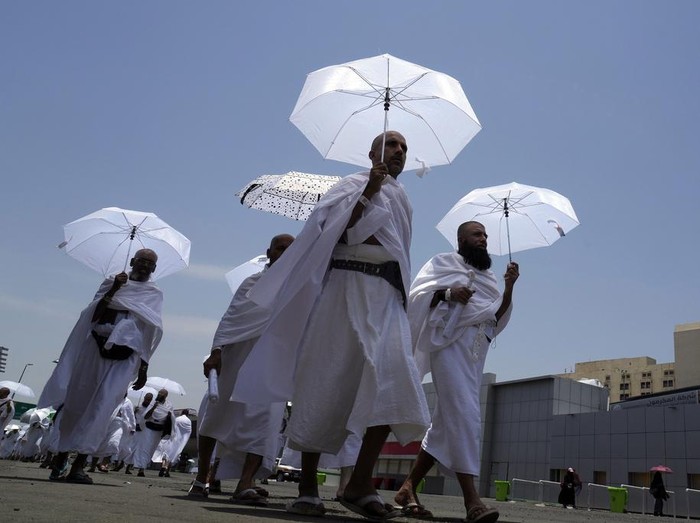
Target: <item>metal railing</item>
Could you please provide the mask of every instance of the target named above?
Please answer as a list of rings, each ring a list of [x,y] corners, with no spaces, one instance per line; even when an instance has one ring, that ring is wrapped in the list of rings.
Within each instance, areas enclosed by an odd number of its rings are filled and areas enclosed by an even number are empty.
[[[603,485],[592,483],[587,483],[587,509],[589,512],[592,508],[591,501],[591,495],[595,488],[604,488],[607,493],[608,485]]]
[[[545,486],[550,485],[559,487],[561,483],[547,480],[528,480],[517,478],[512,478],[509,496],[511,500],[521,499],[527,501],[536,501],[539,503],[545,503],[545,499],[544,492]],[[607,492],[610,485],[604,485],[592,483],[586,483],[587,490],[586,501],[586,508],[589,512],[594,508],[591,499],[595,489],[605,489],[607,498]],[[624,484],[620,484],[621,488],[637,490],[642,494],[641,514],[646,515],[646,494],[650,488]],[[536,490],[536,496],[520,495],[520,498],[516,497],[516,485],[521,483],[522,487],[530,486]],[[672,508],[673,518],[677,518],[677,512],[675,492],[670,490],[665,491],[671,496],[670,499]],[[686,495],[688,519],[690,518],[690,498],[689,494],[693,493],[700,494],[700,490],[686,489]],[[519,488],[517,492],[522,491]]]
[[[542,486],[540,482],[541,481],[518,479],[520,478],[514,478],[511,480],[510,499],[516,499],[515,492],[516,482],[524,484],[536,485],[538,490],[538,499],[541,503],[542,493]],[[521,498],[527,500],[527,497]]]
[[[687,515],[686,519],[690,520],[691,508],[691,504],[690,502],[691,494],[700,494],[700,490],[690,489],[691,488],[687,488],[685,489],[686,495],[686,502],[687,512],[686,510]]]

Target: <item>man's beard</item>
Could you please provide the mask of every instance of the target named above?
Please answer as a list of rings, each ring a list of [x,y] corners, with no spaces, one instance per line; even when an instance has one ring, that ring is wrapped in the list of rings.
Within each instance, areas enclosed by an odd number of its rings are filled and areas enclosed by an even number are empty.
[[[462,244],[457,252],[464,257],[466,263],[472,266],[478,270],[485,270],[490,269],[492,262],[491,258],[486,249],[475,247],[471,247],[465,244]]]

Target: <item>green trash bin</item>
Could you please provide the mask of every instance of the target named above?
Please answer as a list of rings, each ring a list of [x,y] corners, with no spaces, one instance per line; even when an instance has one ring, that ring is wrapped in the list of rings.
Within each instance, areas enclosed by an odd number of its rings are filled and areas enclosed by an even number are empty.
[[[628,492],[626,488],[608,487],[609,496],[610,500],[610,512],[622,513],[626,512],[626,507],[628,499]]]
[[[324,485],[326,480],[326,473],[318,472],[317,473],[317,484],[320,485]]]
[[[509,490],[510,485],[508,481],[495,480],[496,493],[495,497],[496,501],[507,501]]]

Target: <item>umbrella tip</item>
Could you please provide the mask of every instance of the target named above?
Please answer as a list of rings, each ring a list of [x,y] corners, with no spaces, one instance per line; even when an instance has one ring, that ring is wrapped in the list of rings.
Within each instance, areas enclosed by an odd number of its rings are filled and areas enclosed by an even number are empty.
[[[68,241],[63,241],[57,245],[57,248],[60,249],[64,248],[67,245]]]

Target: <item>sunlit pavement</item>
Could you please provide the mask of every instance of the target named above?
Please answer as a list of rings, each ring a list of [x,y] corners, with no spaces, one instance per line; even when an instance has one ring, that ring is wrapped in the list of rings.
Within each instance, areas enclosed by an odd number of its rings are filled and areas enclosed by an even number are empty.
[[[146,471],[147,477],[141,478],[123,472],[93,473],[94,485],[81,485],[48,481],[49,470],[39,468],[38,464],[0,460],[0,521],[87,521],[124,522],[197,521],[220,522],[258,521],[366,521],[332,500],[335,494],[335,487],[321,486],[320,493],[328,512],[323,519],[286,514],[284,506],[296,496],[296,484],[271,482],[266,487],[271,493],[268,507],[249,507],[229,503],[230,495],[236,483],[232,481],[223,481],[224,494],[212,495],[206,499],[192,499],[187,497],[186,492],[192,478],[189,474],[175,473],[169,478],[159,478],[157,471]],[[650,515],[628,514],[616,514],[605,511],[567,510],[557,506],[538,507],[535,503],[486,501],[500,510],[502,522],[557,522],[561,523],[590,521],[607,522],[659,521]],[[420,500],[435,516],[428,521],[462,522],[466,514],[460,497],[425,495]],[[380,491],[387,502],[393,502],[393,492]],[[410,518],[395,518],[396,522],[418,521]]]

